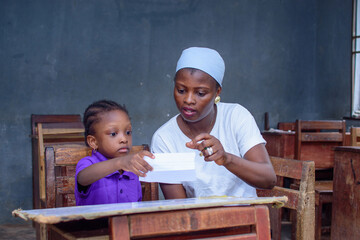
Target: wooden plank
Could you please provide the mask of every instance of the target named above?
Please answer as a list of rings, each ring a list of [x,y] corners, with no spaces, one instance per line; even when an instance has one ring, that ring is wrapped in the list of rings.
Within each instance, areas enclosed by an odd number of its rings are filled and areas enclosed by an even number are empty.
[[[329,130],[335,130],[343,128],[343,121],[334,120],[330,120],[312,121],[306,121],[302,120],[301,123],[303,131],[304,130],[316,130],[320,129]]]
[[[201,209],[199,210],[175,211],[159,213],[151,213],[144,215],[133,215],[130,219],[130,231],[132,237],[142,237],[156,235],[176,234],[203,230],[227,228],[232,227],[246,225],[255,225],[256,221],[254,209],[231,207],[228,208]]]
[[[309,132],[310,133],[304,132],[301,136],[301,141],[306,142],[315,142],[313,141],[320,142],[340,142],[340,144],[343,140],[343,136],[341,133],[331,132],[313,132],[315,133]]]
[[[335,164],[334,168],[333,195],[332,214],[331,237],[332,240],[343,239],[360,239],[360,147],[337,147],[335,150]]]
[[[78,161],[87,156],[91,155],[91,153],[92,149],[88,147],[84,144],[73,144],[69,145],[65,144],[67,145],[57,145],[54,150],[55,152],[55,157],[56,165],[76,165]]]
[[[302,169],[303,163],[300,161],[289,161],[289,159],[271,156],[270,155],[270,159],[277,176],[287,177],[300,180],[302,177]]]
[[[110,239],[113,240],[129,240],[130,238],[130,232],[129,228],[128,217],[126,216],[117,216],[119,217],[114,217],[110,218],[109,223],[109,227]]]
[[[258,194],[263,197],[268,197],[279,196],[277,197],[283,196],[287,196],[288,198],[288,200],[284,207],[296,210],[298,206],[299,196],[300,194],[298,190],[284,188],[276,186],[274,188],[270,190],[264,189],[258,190]]]
[[[255,206],[255,210],[256,224],[257,239],[261,240],[270,239],[271,239],[270,232],[270,222],[268,209],[264,206]]]

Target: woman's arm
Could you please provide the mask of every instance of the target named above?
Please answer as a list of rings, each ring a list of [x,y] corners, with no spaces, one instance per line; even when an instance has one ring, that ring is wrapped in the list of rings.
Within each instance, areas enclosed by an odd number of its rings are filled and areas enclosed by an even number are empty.
[[[175,199],[186,198],[186,193],[184,187],[183,188],[182,184],[170,184],[160,183],[160,186],[166,200],[167,199]]]
[[[215,161],[216,164],[224,166],[231,172],[253,187],[269,189],[275,186],[276,182],[276,176],[268,154],[264,144],[258,144],[248,150],[244,157],[244,158],[225,152],[221,143],[218,139],[211,135],[204,133],[205,134],[200,134],[190,142],[186,143],[186,146],[193,149],[197,149],[202,152],[205,161]],[[212,154],[210,155],[208,149],[210,146],[212,150]]]
[[[226,159],[223,164],[224,167],[250,185],[257,188],[270,189],[274,187],[276,183],[276,175],[264,144],[258,144],[253,147],[245,154],[244,159],[229,153],[224,154]]]

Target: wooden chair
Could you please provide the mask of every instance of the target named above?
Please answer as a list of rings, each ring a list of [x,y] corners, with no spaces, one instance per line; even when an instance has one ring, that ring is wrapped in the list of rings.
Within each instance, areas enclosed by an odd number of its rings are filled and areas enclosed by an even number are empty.
[[[48,128],[53,130],[57,129],[72,128],[82,128],[81,116],[79,114],[63,115],[41,115],[31,114],[31,128],[32,150],[33,176],[33,209],[41,208],[41,201],[40,199],[44,200],[45,196],[45,192],[44,183],[45,179],[44,170],[44,165],[42,165],[44,157],[44,147],[47,143],[64,142],[83,142],[84,138],[82,134],[75,134],[76,138],[73,134],[61,134],[61,137],[54,132],[48,136]],[[70,136],[72,137],[65,137]]]
[[[334,165],[334,153],[333,148],[336,146],[340,146],[345,145],[345,135],[346,129],[345,120],[334,120],[312,121],[307,121],[297,120],[296,123],[295,152],[295,159],[302,160],[313,160],[315,163],[315,190],[316,230],[315,239],[321,239],[322,232],[330,232],[330,226],[322,226],[323,220],[322,222],[323,205],[332,203],[333,184],[332,181],[332,173]],[[315,144],[322,145],[322,151],[311,151],[311,149]],[[327,215],[331,215],[331,209],[325,212]],[[307,151],[303,151],[305,147],[308,147]],[[327,217],[331,221],[331,216]],[[312,144],[305,145],[310,142]],[[305,152],[310,155],[304,154]]]
[[[352,127],[350,128],[351,140],[351,146],[355,146],[360,147],[360,127]]]
[[[292,239],[303,240],[314,239],[315,229],[314,225],[315,217],[314,215],[315,203],[314,184],[315,180],[315,166],[313,161],[302,161],[271,156],[270,158],[278,179],[276,186],[270,190],[256,190],[259,197],[280,196],[288,196],[288,202],[282,207],[296,211],[296,218],[292,224],[293,230]],[[281,209],[270,209],[272,235],[272,239],[277,240],[281,240]],[[298,189],[290,189],[284,185],[284,178],[287,178],[291,180],[299,180],[300,184]]]
[[[46,180],[46,199],[44,205],[45,208],[76,206],[74,193],[75,181],[75,172],[78,161],[84,157],[91,155],[91,149],[84,144],[75,144],[58,144],[46,147],[45,152]],[[143,201],[158,200],[158,190],[157,183],[142,183]],[[131,152],[137,152],[143,150],[149,150],[148,144],[136,146],[132,146]]]
[[[65,144],[55,144],[45,147],[45,156],[44,160],[45,170],[45,198],[40,200],[42,208],[46,208],[67,207],[76,205],[74,192],[75,182],[75,177],[76,165],[80,159],[91,154],[91,148],[87,147],[84,143],[69,143]],[[158,183],[149,183],[141,182],[143,197],[143,201],[158,200]],[[47,239],[48,229],[45,224],[36,224],[37,239]],[[146,144],[143,145],[135,146],[132,147],[131,152],[137,152],[143,150],[149,150],[149,146]]]

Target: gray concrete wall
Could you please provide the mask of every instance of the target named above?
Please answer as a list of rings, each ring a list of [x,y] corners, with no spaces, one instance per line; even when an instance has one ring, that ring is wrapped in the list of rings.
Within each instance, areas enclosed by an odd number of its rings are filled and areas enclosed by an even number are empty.
[[[205,46],[217,49],[222,55],[226,64],[226,70],[221,101],[240,103],[249,109],[255,117],[261,130],[264,125],[264,112],[270,112],[270,127],[275,127],[278,121],[293,121],[298,118],[305,119],[339,119],[350,114],[351,0],[302,0],[270,0],[266,1],[232,0],[219,1],[211,0],[154,0],[150,1],[136,0],[86,0],[36,0],[32,1],[2,0],[0,4],[0,104],[0,154],[2,158],[0,166],[0,223],[20,221],[11,217],[11,211],[17,208],[32,209],[32,174],[30,128],[30,114],[82,114],[87,105],[96,100],[107,98],[126,104],[131,115],[134,128],[134,144],[149,143],[154,131],[177,112],[172,96],[173,79],[176,62],[182,49],[191,46]]]

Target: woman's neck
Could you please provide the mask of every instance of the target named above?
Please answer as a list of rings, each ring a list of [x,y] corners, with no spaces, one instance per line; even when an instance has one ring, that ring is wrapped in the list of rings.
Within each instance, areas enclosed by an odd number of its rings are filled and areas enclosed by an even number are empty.
[[[200,120],[195,122],[191,122],[187,121],[180,115],[178,116],[177,121],[178,124],[180,128],[185,135],[191,139],[195,138],[198,134],[203,133],[210,133],[216,121],[217,109],[216,105],[214,105],[213,109],[207,116]]]

